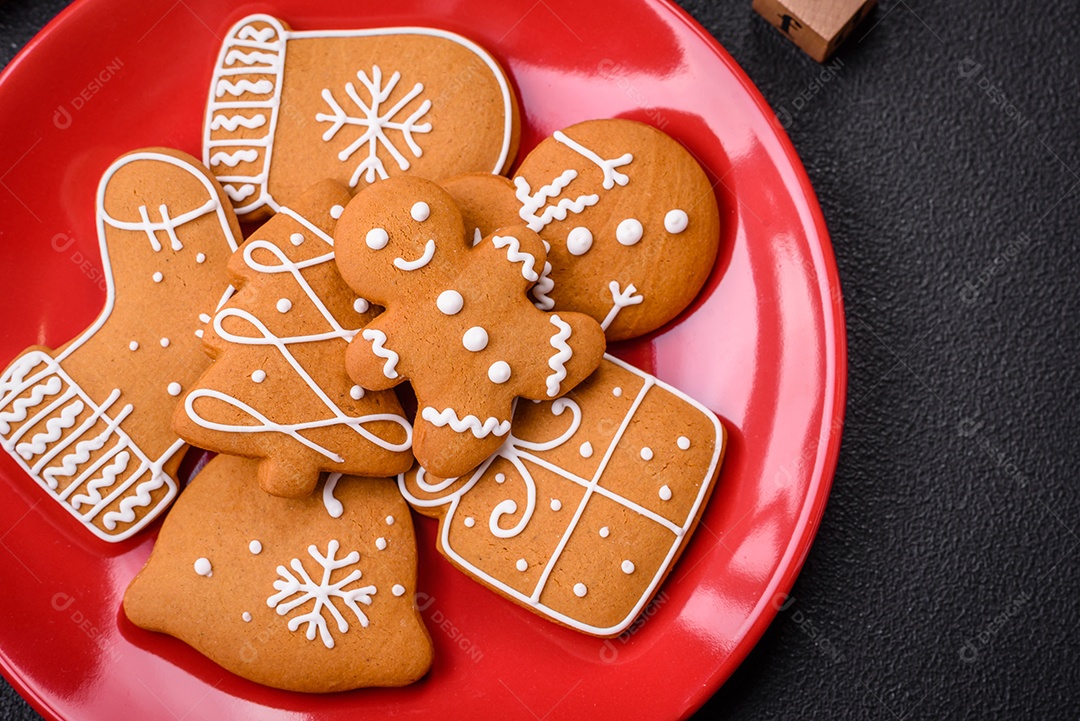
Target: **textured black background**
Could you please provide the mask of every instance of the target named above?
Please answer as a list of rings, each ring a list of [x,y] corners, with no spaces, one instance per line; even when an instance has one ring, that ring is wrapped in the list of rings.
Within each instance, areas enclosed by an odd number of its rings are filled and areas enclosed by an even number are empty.
[[[1080,304],[1076,275],[1080,213],[1080,5],[1073,0],[1028,3],[1021,0],[886,0],[827,69],[815,64],[749,10],[750,0],[719,3],[684,0],[683,4],[735,57],[784,120],[816,189],[830,229],[844,287],[850,352],[847,424],[829,508],[788,605],[738,672],[701,711],[700,718],[751,719],[1079,718],[1080,714],[1080,499],[1078,435]],[[4,65],[65,3],[0,0],[0,60]],[[4,683],[0,711],[7,720],[38,718]]]

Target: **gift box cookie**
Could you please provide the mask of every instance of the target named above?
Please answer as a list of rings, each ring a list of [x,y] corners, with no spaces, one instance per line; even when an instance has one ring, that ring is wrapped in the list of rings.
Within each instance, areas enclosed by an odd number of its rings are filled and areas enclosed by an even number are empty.
[[[437,180],[464,172],[500,173],[509,168],[517,151],[518,112],[512,87],[496,61],[478,45],[456,34],[432,28],[295,31],[270,15],[252,15],[238,22],[226,35],[212,76],[204,127],[204,162],[217,175],[241,217],[262,218],[291,201],[315,182],[331,177],[356,189],[397,174],[411,173]]]
[[[566,397],[550,402],[519,401],[510,435],[500,450],[470,475],[448,479],[434,478],[418,466],[397,479],[402,493],[416,510],[439,519],[438,549],[458,568],[507,598],[543,616],[589,634],[614,637],[627,628],[656,591],[685,546],[710,495],[724,453],[726,432],[714,414],[677,390],[609,355],[597,371]]]

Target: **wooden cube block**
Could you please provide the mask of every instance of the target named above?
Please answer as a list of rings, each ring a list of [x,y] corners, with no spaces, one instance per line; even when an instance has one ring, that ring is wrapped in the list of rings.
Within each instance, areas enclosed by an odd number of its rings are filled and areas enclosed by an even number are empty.
[[[867,16],[876,4],[876,0],[753,0],[753,9],[783,33],[818,63],[825,62],[848,37],[861,20]]]

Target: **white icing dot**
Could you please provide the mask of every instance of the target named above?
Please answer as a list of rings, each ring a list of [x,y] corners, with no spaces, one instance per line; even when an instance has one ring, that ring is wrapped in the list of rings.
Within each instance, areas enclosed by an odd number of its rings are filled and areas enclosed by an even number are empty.
[[[204,332],[203,329],[199,329],[194,332],[196,337],[202,338],[204,336]]]
[[[506,479],[505,475],[502,473],[497,473],[495,477],[496,482],[500,484],[504,483]]]
[[[360,385],[355,385],[351,387],[349,394],[353,400],[359,400],[363,398],[365,393],[364,389]]]
[[[386,523],[389,527],[389,525],[393,525],[395,521],[394,517],[392,515],[388,515],[385,520]]]
[[[465,348],[470,351],[474,352],[478,352],[486,348],[488,341],[488,335],[485,329],[478,326],[474,326],[466,331],[462,341]]]
[[[665,215],[664,222],[665,229],[670,233],[675,234],[683,232],[688,227],[688,217],[685,211],[679,209],[675,209],[670,211]]]
[[[380,537],[375,540],[376,549],[381,550],[385,550],[387,547],[387,543],[386,538]]]
[[[662,500],[667,501],[672,498],[672,492],[669,486],[665,484],[659,490],[659,496]]]
[[[256,383],[262,383],[266,379],[267,375],[264,370],[259,369],[254,371],[251,375],[251,380]]]
[[[646,446],[641,449],[640,454],[641,458],[646,461],[652,460],[654,454],[653,453],[652,449]]]
[[[632,574],[636,569],[635,565],[632,561],[628,560],[624,560],[621,565],[621,570],[626,574]]]
[[[249,612],[245,612],[242,614],[242,618],[244,622],[251,622],[252,618],[251,614]]]
[[[201,322],[206,323],[210,322],[211,318],[211,316],[210,315],[205,313],[201,313],[198,317]]]
[[[298,246],[302,244],[305,240],[305,236],[301,233],[292,233],[290,236],[290,241],[294,246]]]
[[[511,369],[508,363],[500,360],[495,362],[489,367],[488,376],[491,381],[496,384],[502,384],[509,380],[511,376]]]
[[[153,273],[152,278],[155,283],[159,283],[162,282],[163,278],[163,274],[160,272],[157,272]]]
[[[200,264],[204,263],[206,259],[206,255],[205,254],[200,252],[196,256],[196,262]]]
[[[681,450],[685,450],[689,449],[691,444],[689,439],[685,436],[680,436],[677,441],[677,445]]]
[[[392,594],[397,597],[403,596],[406,590],[403,586],[399,584],[395,584],[391,590]]]
[[[130,342],[128,346],[130,351],[136,351],[139,347],[139,346],[138,342],[134,340]]]
[[[284,313],[288,312],[292,307],[292,302],[287,298],[280,298],[276,304],[276,308],[279,312]]]
[[[436,303],[438,310],[444,314],[450,316],[457,314],[463,308],[463,298],[460,293],[454,290],[445,290],[438,297]]]
[[[180,383],[174,381],[168,384],[167,391],[169,395],[174,397],[179,395],[182,391],[182,387]]]
[[[562,507],[562,502],[558,499],[553,498],[550,503],[551,510],[555,511],[559,511]]]
[[[370,307],[370,303],[365,299],[361,298],[357,298],[353,303],[353,309],[358,313],[366,313]]]
[[[162,338],[160,341],[160,346],[164,348],[169,346],[170,342],[171,341],[167,338]]]
[[[475,519],[471,517],[466,517],[463,522],[465,526],[471,528],[475,526]]]
[[[584,458],[590,458],[593,454],[593,448],[590,442],[586,441],[580,447],[579,451],[580,455]]]
[[[621,397],[623,391],[621,387],[617,386],[613,388],[612,392],[615,397]]]
[[[411,216],[415,221],[420,222],[427,220],[430,216],[430,209],[427,203],[421,201],[414,204],[411,208],[410,212]]]
[[[604,526],[599,530],[599,534],[602,538],[606,538],[610,535],[610,531],[608,527]]]
[[[198,575],[208,577],[212,574],[212,566],[210,561],[204,557],[199,557],[194,564],[194,570]]]
[[[517,570],[521,572],[525,572],[528,568],[528,562],[523,558],[517,560],[516,565]]]
[[[257,554],[261,553],[262,549],[262,543],[258,540],[252,540],[249,544],[249,551],[253,554]]]
[[[629,218],[620,222],[616,230],[616,238],[619,243],[625,246],[631,246],[636,244],[642,239],[643,233],[643,228],[641,223],[637,219]]]
[[[588,228],[578,226],[574,228],[569,232],[566,242],[567,248],[570,253],[575,256],[580,256],[589,251],[593,243],[593,235]]]
[[[582,583],[578,583],[573,586],[573,591],[576,596],[580,598],[584,597],[588,591],[587,587]]]
[[[383,228],[373,228],[366,234],[365,241],[368,247],[373,250],[381,250],[387,246],[389,239],[388,233]]]
[[[330,214],[333,219],[339,219],[343,213],[344,207],[338,204],[334,204],[330,210]]]

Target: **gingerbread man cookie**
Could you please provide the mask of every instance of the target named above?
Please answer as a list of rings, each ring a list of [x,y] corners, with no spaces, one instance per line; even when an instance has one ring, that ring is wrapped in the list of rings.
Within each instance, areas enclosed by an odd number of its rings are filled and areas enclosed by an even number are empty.
[[[304,499],[282,499],[264,493],[254,482],[255,461],[218,455],[193,480],[166,519],[149,560],[124,593],[123,612],[138,627],[175,636],[235,674],[265,685],[302,692],[331,692],[371,686],[402,686],[422,677],[432,662],[433,648],[416,606],[416,546],[409,510],[390,479],[330,475],[318,494]]]
[[[528,154],[511,183],[501,178],[478,175],[449,179],[444,186],[462,206],[472,209],[470,233],[486,234],[492,228],[507,224],[513,214],[549,243],[548,264],[532,292],[538,307],[547,310],[573,310],[588,313],[602,324],[610,341],[640,336],[663,325],[687,307],[700,290],[713,267],[719,244],[719,212],[711,183],[700,165],[677,141],[658,130],[633,120],[590,120],[555,132]]]
[[[357,189],[399,173],[438,179],[465,172],[499,173],[509,168],[516,154],[519,128],[517,102],[507,77],[492,56],[470,40],[443,30],[421,27],[296,31],[270,15],[252,15],[241,20],[228,31],[212,78],[204,128],[204,161],[217,174],[243,219],[265,217],[321,179],[334,178]]]
[[[580,313],[546,313],[534,308],[527,295],[545,262],[542,240],[522,226],[500,229],[474,247],[466,235],[461,214],[451,197],[435,183],[417,178],[394,178],[364,190],[347,206],[335,233],[338,266],[346,282],[362,297],[388,308],[351,343],[345,358],[348,373],[360,386],[379,391],[411,379],[418,401],[413,450],[420,463],[439,475],[452,476],[469,471],[495,451],[509,432],[514,398],[549,400],[562,396],[589,375],[601,360],[605,345],[602,331],[594,320]]]
[[[37,346],[24,352],[0,375],[0,444],[50,496],[100,539],[117,542],[134,534],[168,506],[178,490],[173,476],[186,446],[170,427],[169,419],[182,394],[210,363],[201,350],[201,314],[214,311],[228,288],[225,266],[240,237],[239,227],[221,187],[195,159],[177,151],[153,148],[122,155],[102,176],[97,197],[97,223],[103,266],[108,282],[105,308],[89,328],[56,351]]]
[[[216,313],[203,341],[215,361],[177,407],[173,426],[182,437],[203,448],[260,459],[258,479],[265,491],[288,498],[310,495],[323,471],[379,476],[395,475],[412,465],[411,429],[393,391],[367,392],[347,377],[343,362],[348,344],[377,313],[365,299],[357,298],[337,272],[332,234],[339,216],[351,197],[346,187],[328,179],[316,185],[258,229],[230,259],[228,268],[238,292]]]

